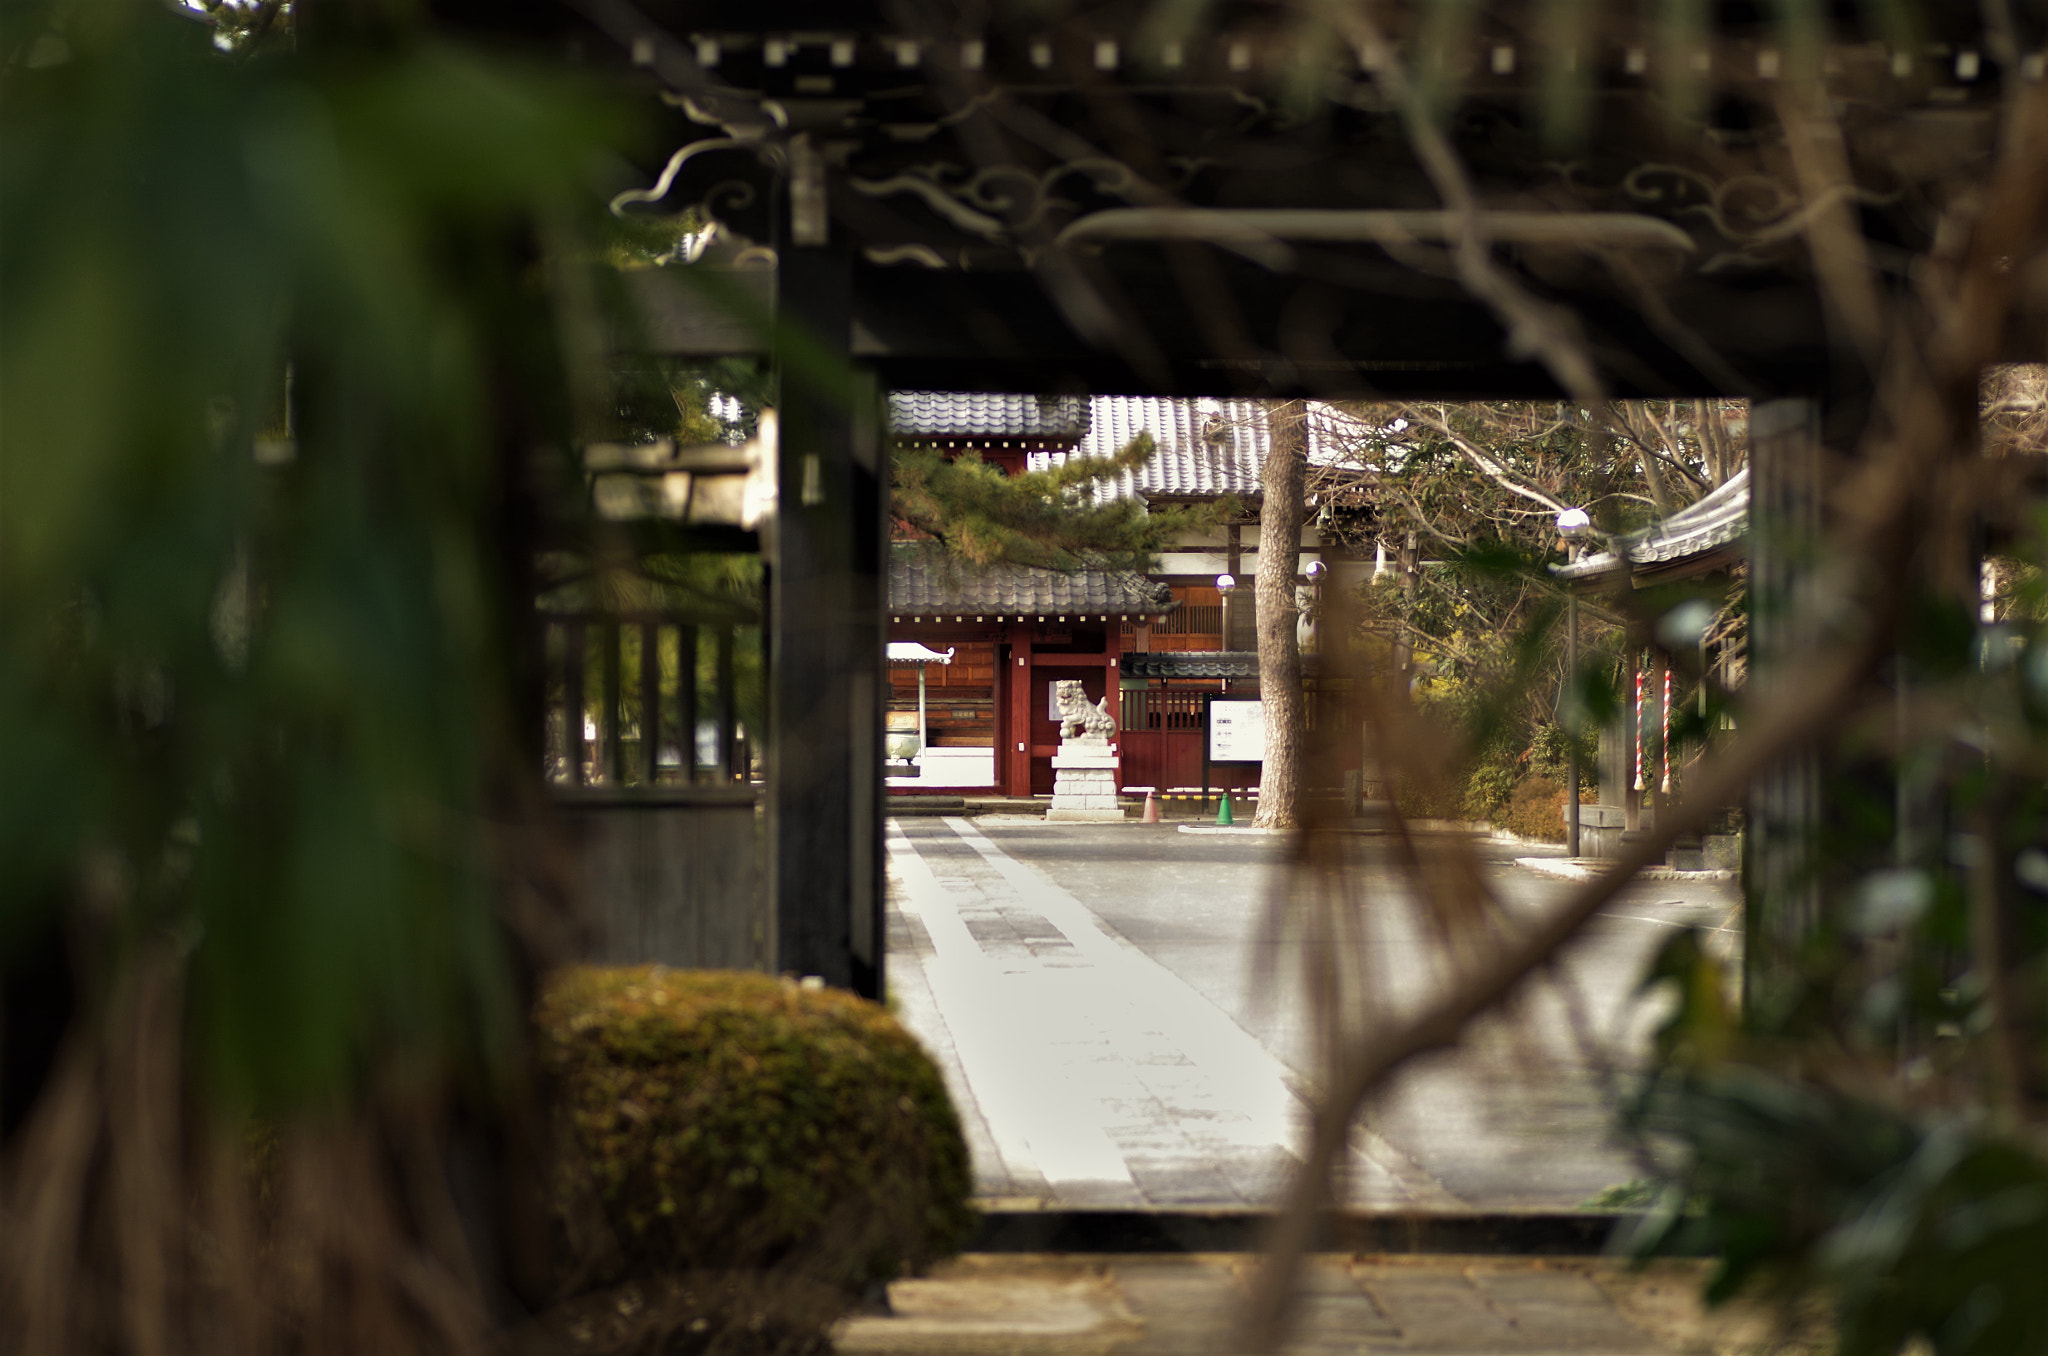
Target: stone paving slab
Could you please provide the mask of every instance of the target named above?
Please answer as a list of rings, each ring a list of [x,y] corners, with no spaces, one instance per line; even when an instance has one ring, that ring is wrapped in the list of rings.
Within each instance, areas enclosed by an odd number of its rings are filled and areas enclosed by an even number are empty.
[[[834,1349],[846,1356],[1007,1356],[1011,1353],[1109,1353],[1129,1348],[1143,1339],[1147,1326],[1128,1306],[1118,1281],[1108,1267],[1076,1265],[1057,1259],[1017,1259],[999,1269],[980,1266],[966,1257],[928,1277],[898,1281],[889,1286],[890,1317],[860,1317],[841,1322],[834,1334]]]
[[[1602,1259],[1523,1259],[1495,1256],[1400,1257],[1322,1253],[1310,1260],[1287,1356],[1396,1352],[1441,1356],[1740,1356],[1817,1351],[1817,1334],[1790,1340],[1769,1313],[1738,1306],[1707,1312],[1697,1299],[1707,1263],[1670,1262],[1639,1269]],[[1035,1356],[1039,1353],[1091,1352],[1119,1356],[1238,1356],[1235,1323],[1260,1259],[1255,1254],[1071,1256],[970,1254],[943,1265],[927,1278],[891,1285],[892,1315],[846,1319],[834,1333],[838,1351],[863,1355]]]

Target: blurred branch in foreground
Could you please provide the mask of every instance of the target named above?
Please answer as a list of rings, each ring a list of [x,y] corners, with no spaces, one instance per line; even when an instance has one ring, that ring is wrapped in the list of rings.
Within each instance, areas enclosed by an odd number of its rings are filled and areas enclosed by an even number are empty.
[[[1848,1350],[1891,1351],[1917,1333],[1944,1351],[2016,1350],[2039,1342],[2048,1318],[2001,1256],[2048,1229],[2043,1211],[2019,1213],[1978,1234],[1939,1233],[1985,1191],[2038,1191],[2048,1172],[2038,1154],[2043,1018],[2038,900],[2014,896],[2008,879],[2047,827],[2025,783],[2044,740],[2031,716],[1948,755],[1920,797],[1950,805],[1975,866],[1958,874],[1939,845],[1872,842],[1869,816],[1842,838],[1825,803],[1773,875],[1802,883],[1787,897],[1751,878],[1749,1011],[1740,1031],[1712,1033],[1726,1012],[1681,1004],[1644,1103],[1676,1186],[1666,1219],[1695,1228],[1724,1255],[1720,1294],[1754,1278],[1792,1294],[1817,1288],[1835,1301]],[[2039,269],[2048,203],[2048,90],[2025,81],[2011,86],[1989,159],[1956,171],[1912,292],[1884,285],[1861,250],[1844,247],[1845,130],[1800,84],[1778,107],[1795,154],[1819,286],[1842,327],[1844,363],[1868,363],[1873,393],[1852,453],[1829,465],[1809,504],[1825,535],[1796,549],[1775,605],[1797,614],[1773,619],[1778,668],[1752,687],[1737,737],[1715,751],[1633,847],[1541,920],[1492,930],[1477,924],[1499,916],[1456,840],[1417,841],[1396,823],[1411,862],[1410,887],[1448,927],[1450,980],[1417,1014],[1360,1018],[1372,994],[1323,988],[1325,1028],[1364,1034],[1334,1047],[1307,1165],[1291,1191],[1248,1315],[1248,1346],[1280,1347],[1295,1276],[1328,1196],[1330,1174],[1361,1107],[1411,1060],[1452,1045],[1542,968],[1631,877],[1719,807],[1740,801],[1765,773],[1802,759],[1842,795],[1875,744],[1900,766],[1948,743],[1960,713],[2000,711],[2008,675],[2043,642],[2032,628],[1968,645],[1977,607],[1974,572],[1963,568],[1974,524],[2003,515],[1977,439],[1981,374],[2000,358],[2015,299],[2005,278]],[[1876,1211],[1897,1152],[1846,1187],[1836,1216],[1777,1222],[1794,1203],[1743,1192],[1710,1128],[1747,1070],[1797,1096],[1870,1101],[1911,1127],[1904,1153],[1941,1189],[1893,1200],[1886,1224],[1899,1241],[1881,1247],[1858,1233],[1858,1210]],[[1438,772],[1432,751],[1416,747],[1405,686],[1360,671],[1350,697],[1373,752],[1387,767],[1420,779]],[[2005,377],[1985,404],[1995,448],[2026,442],[2034,404],[2026,378]],[[1901,982],[1974,992],[1966,1019],[1915,1031],[1917,996]],[[1920,701],[1942,692],[1946,720],[1908,723],[1896,674],[1911,664]],[[1301,887],[1328,910],[1368,909],[1336,880]],[[1332,859],[1312,825],[1297,851],[1304,872]],[[1919,959],[1888,974],[1872,965],[1880,941]],[[1940,965],[1938,936],[1970,935],[1974,953]],[[1429,145],[1434,130],[1410,107],[1410,134]],[[1797,672],[1787,671],[1787,626],[1798,628]],[[1820,1126],[1808,1122],[1795,1153],[1813,1152]],[[1761,1228],[1778,1243],[1737,1252]],[[1767,519],[1751,527],[1767,537],[1788,525]],[[1388,97],[1408,100],[1396,74]],[[1524,320],[1506,303],[1503,324]]]
[[[570,404],[538,239],[587,210],[586,174],[624,125],[566,82],[388,28],[353,36],[338,14],[298,44],[258,42],[279,7],[237,9],[220,32],[149,3],[13,7],[7,15],[0,276],[0,726],[13,757],[0,811],[0,1041],[0,1344],[19,1351],[470,1351],[538,1283],[524,1024],[535,969],[563,953],[568,919],[558,848],[542,829],[537,753],[524,727],[534,448],[570,445]]]

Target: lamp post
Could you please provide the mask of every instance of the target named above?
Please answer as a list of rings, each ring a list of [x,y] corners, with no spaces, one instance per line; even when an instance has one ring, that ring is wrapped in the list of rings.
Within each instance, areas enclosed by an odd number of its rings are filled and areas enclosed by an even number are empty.
[[[1306,568],[1305,575],[1309,591],[1307,624],[1301,628],[1302,649],[1308,653],[1319,653],[1320,643],[1319,631],[1320,617],[1320,590],[1328,571],[1324,561],[1319,559],[1310,562]]]
[[[1226,651],[1231,649],[1233,637],[1232,622],[1233,618],[1232,599],[1236,586],[1236,580],[1230,572],[1217,575],[1216,584],[1221,600],[1221,648]]]
[[[1565,731],[1567,739],[1566,841],[1568,857],[1575,858],[1581,856],[1581,819],[1579,805],[1580,774],[1577,738],[1577,714],[1576,695],[1578,638],[1576,592],[1569,580],[1567,586],[1567,624],[1566,645],[1567,667],[1565,698]],[[1568,559],[1576,560],[1578,552],[1577,542],[1593,531],[1591,518],[1582,508],[1568,508],[1558,514],[1556,524],[1559,534],[1566,540]]]

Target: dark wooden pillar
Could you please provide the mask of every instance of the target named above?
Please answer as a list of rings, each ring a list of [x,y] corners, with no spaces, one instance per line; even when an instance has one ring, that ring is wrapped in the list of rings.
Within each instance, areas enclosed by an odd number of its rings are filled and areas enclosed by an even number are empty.
[[[1805,680],[1817,638],[1809,596],[1819,532],[1821,405],[1810,399],[1780,399],[1754,406],[1751,419],[1752,455],[1750,522],[1750,620],[1748,700],[1759,707],[1768,706],[1777,692]],[[1774,1006],[1776,984],[1787,974],[1786,961],[1819,923],[1820,903],[1814,857],[1820,810],[1820,774],[1817,749],[1799,749],[1759,777],[1750,793],[1745,840],[1745,990],[1748,1003]]]
[[[992,676],[990,688],[992,725],[990,780],[992,788],[1000,795],[1006,790],[1009,753],[1014,744],[1010,707],[1010,694],[1013,686],[1012,665],[1007,638],[999,619],[992,645]]]
[[[778,264],[779,402],[778,510],[770,556],[771,704],[767,826],[776,966],[878,999],[883,994],[881,825],[884,652],[884,486],[875,385],[851,364],[851,256],[844,243],[783,246]]]
[[[1122,653],[1121,618],[1113,616],[1108,619],[1105,640],[1104,682],[1108,713],[1119,720],[1119,730],[1121,730],[1120,714],[1121,700],[1120,692],[1121,682],[1120,658]]]

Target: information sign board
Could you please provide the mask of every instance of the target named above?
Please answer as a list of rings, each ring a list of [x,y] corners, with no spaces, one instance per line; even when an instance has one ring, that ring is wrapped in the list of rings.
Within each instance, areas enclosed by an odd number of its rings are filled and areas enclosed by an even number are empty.
[[[1208,703],[1208,761],[1215,763],[1240,762],[1262,762],[1264,751],[1263,703],[1256,699],[1217,699]]]

